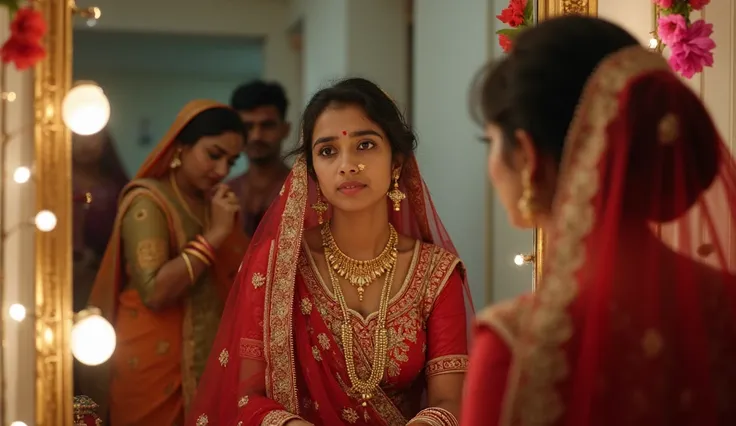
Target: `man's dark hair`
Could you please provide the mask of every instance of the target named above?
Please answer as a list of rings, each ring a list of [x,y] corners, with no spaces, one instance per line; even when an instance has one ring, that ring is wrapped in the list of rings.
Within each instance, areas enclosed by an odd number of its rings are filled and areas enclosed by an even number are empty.
[[[239,86],[232,94],[230,101],[230,106],[237,111],[248,111],[259,107],[268,106],[273,106],[278,110],[282,119],[285,119],[288,106],[288,102],[284,88],[279,84],[275,82],[267,82],[260,80],[256,80]]]

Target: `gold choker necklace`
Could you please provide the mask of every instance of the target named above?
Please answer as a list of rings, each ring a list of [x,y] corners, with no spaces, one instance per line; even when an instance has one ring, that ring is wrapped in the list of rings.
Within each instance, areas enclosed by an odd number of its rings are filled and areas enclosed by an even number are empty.
[[[334,239],[328,221],[322,227],[321,231],[326,260],[329,267],[339,276],[347,280],[358,292],[359,301],[363,300],[365,288],[373,282],[395,267],[398,256],[398,235],[394,227],[389,223],[390,233],[388,241],[382,252],[375,259],[365,260],[356,260],[343,253],[337,245]]]

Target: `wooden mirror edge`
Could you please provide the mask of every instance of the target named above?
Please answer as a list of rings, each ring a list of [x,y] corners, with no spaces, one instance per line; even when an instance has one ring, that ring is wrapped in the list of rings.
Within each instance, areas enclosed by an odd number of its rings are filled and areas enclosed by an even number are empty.
[[[34,315],[36,335],[35,418],[34,424],[38,426],[71,426],[73,422],[73,378],[70,342],[73,317],[72,304],[72,249],[71,154],[71,135],[61,119],[62,102],[71,85],[72,55],[72,1],[38,0],[32,4],[44,15],[48,30],[44,43],[48,55],[34,67],[34,166],[36,177],[35,197],[36,211],[49,210],[57,216],[57,227],[51,232],[35,231],[35,298]]]

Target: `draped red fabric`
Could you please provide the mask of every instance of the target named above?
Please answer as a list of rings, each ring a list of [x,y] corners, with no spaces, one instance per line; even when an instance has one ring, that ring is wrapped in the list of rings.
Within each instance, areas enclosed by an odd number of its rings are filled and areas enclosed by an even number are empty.
[[[603,61],[587,83],[568,134],[553,207],[554,225],[550,232],[542,282],[533,297],[490,309],[480,315],[480,333],[492,332],[497,339],[487,339],[489,346],[502,339],[512,350],[500,424],[534,426],[565,425],[727,426],[736,424],[736,276],[736,240],[734,214],[736,203],[736,164],[700,99],[674,75],[661,55],[636,47],[624,49]],[[469,383],[483,381],[471,368]],[[486,376],[503,372],[485,369]]]
[[[187,425],[215,425],[222,426],[280,424],[297,414],[317,425],[340,425],[348,419],[355,425],[405,425],[408,419],[383,390],[378,392],[361,413],[343,409],[357,403],[345,390],[345,361],[330,326],[316,307],[315,296],[304,283],[305,277],[298,270],[304,230],[317,225],[317,218],[311,206],[316,200],[316,185],[308,175],[304,158],[298,158],[280,193],[265,215],[252,240],[230,295],[206,371],[200,383]],[[398,232],[438,246],[449,254],[444,259],[456,259],[457,253],[434,207],[413,156],[404,164],[399,185],[408,196],[399,213],[390,209],[390,220]],[[465,330],[467,318],[462,309],[465,301],[467,313],[471,313],[470,295],[462,266],[456,260],[447,262],[446,290],[433,303],[436,310],[442,305],[457,312],[456,294],[459,298],[461,319],[448,314],[444,319],[454,330]],[[365,364],[371,355],[357,350],[355,359]],[[457,340],[463,354],[467,349],[467,341],[464,335]],[[408,363],[421,362],[420,369],[424,366],[424,354],[411,358]],[[319,343],[313,342],[309,336],[320,336]],[[433,345],[428,342],[428,353]]]

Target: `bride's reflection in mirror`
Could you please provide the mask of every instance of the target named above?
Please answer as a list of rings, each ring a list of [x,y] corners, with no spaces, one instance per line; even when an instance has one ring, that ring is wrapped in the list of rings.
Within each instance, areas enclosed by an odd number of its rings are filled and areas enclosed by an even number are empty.
[[[355,381],[339,371],[348,361],[363,376],[368,366],[362,354],[373,354],[371,338],[355,340],[356,360],[346,360],[341,350],[330,356],[327,347],[338,348],[341,336],[326,327],[324,333],[301,333],[305,339],[317,339],[308,354],[315,362],[324,361],[324,371],[318,373],[354,410],[334,410],[333,416],[368,422],[367,417],[390,425],[419,415],[421,395],[434,383],[429,400],[438,404],[433,415],[454,419],[466,362],[466,341],[459,337],[446,346],[426,337],[441,330],[442,318],[429,318],[435,302],[442,302],[439,289],[423,298],[410,299],[425,290],[404,288],[432,281],[437,289],[452,288],[457,336],[463,336],[466,285],[473,274],[481,287],[483,262],[477,236],[484,215],[467,218],[467,211],[482,212],[484,188],[481,148],[448,147],[464,161],[481,159],[476,171],[481,187],[468,185],[473,177],[453,180],[435,163],[425,169],[437,184],[443,218],[461,234],[471,220],[480,225],[469,237],[456,239],[459,250],[469,254],[467,278],[453,245],[429,197],[411,148],[394,159],[393,140],[379,140],[389,126],[394,139],[412,135],[414,117],[402,117],[398,112],[411,111],[425,122],[420,144],[425,153],[441,148],[449,139],[436,124],[455,116],[465,124],[466,77],[447,93],[433,93],[435,99],[410,105],[425,94],[412,93],[412,87],[446,87],[443,81],[432,81],[434,67],[412,64],[418,54],[431,62],[433,55],[413,50],[412,1],[383,0],[372,2],[320,2],[322,10],[298,9],[299,2],[247,2],[248,6],[220,5],[216,15],[190,4],[182,4],[182,22],[153,8],[99,4],[103,17],[93,28],[81,23],[74,33],[74,80],[93,81],[103,89],[110,102],[111,120],[100,133],[74,137],[74,310],[82,309],[91,301],[115,327],[118,345],[111,360],[98,366],[76,364],[79,394],[89,395],[99,407],[99,414],[113,426],[181,425],[190,408],[208,354],[215,366],[239,368],[242,358],[251,358],[260,367],[254,374],[273,387],[280,382],[264,377],[260,366],[275,364],[262,332],[234,337],[240,346],[224,351],[212,346],[227,292],[243,257],[240,242],[259,238],[256,229],[271,201],[289,198],[299,188],[288,185],[292,164],[279,155],[292,148],[301,131],[300,116],[312,95],[343,77],[364,76],[379,86],[356,79],[327,91],[325,105],[312,101],[327,150],[313,150],[318,162],[328,162],[329,153],[348,151],[363,155],[376,146],[385,168],[365,160],[353,169],[364,177],[378,175],[391,187],[371,191],[392,217],[381,224],[402,233],[399,271],[408,277],[366,289],[366,305],[384,285],[387,305],[413,308],[390,315],[391,341],[387,341],[385,383],[398,383],[398,389],[374,389],[355,399],[342,381]],[[294,226],[317,228],[319,202],[336,204],[338,190],[329,188],[318,197],[318,173],[330,173],[323,168],[298,177],[310,194],[303,196],[304,222]],[[263,258],[243,265],[245,287],[255,291],[274,284],[267,243],[262,245]],[[337,325],[354,319],[315,295],[312,302],[314,320]],[[264,407],[272,420],[283,414],[276,399],[255,400],[260,391],[232,400],[232,409]],[[461,214],[454,211],[448,188],[476,188]],[[350,309],[362,304],[349,282],[340,277],[326,286],[343,286]],[[266,317],[257,306],[258,326],[287,314],[287,307]],[[328,276],[327,263],[320,263],[323,272],[300,269],[299,277]],[[362,102],[379,106],[384,116],[371,118]],[[457,107],[426,109],[444,102],[447,95],[458,101]],[[341,249],[351,244],[336,231],[333,243]],[[442,262],[449,270],[430,276],[429,267]],[[301,297],[290,316],[307,315]],[[323,234],[311,232],[318,257]],[[400,322],[415,323],[433,324],[404,331]],[[439,388],[448,392],[450,404],[442,408]],[[334,216],[334,207],[323,211],[326,224]],[[434,11],[430,26],[446,14]],[[348,19],[349,25],[330,25],[336,19]],[[414,78],[426,72],[422,86]],[[309,411],[319,403],[315,392]],[[298,369],[310,364],[292,360]],[[434,146],[422,145],[432,135]],[[316,143],[314,127],[308,143]],[[449,249],[434,251],[432,243]],[[310,403],[305,393],[298,403]],[[268,223],[276,227],[281,215]],[[335,125],[325,127],[323,116]],[[222,223],[233,224],[224,233]]]

